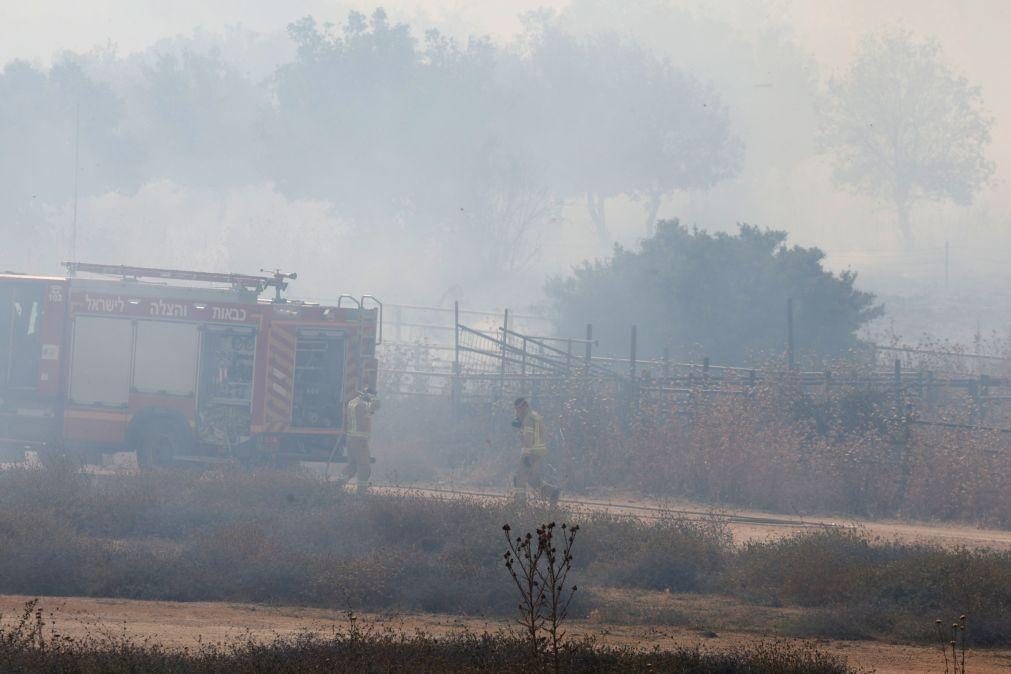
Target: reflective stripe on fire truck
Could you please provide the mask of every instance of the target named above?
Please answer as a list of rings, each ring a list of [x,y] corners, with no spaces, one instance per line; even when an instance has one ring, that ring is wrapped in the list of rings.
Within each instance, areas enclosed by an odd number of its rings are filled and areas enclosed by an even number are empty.
[[[282,432],[290,426],[292,410],[292,395],[296,345],[296,337],[291,330],[277,326],[271,326],[270,337],[266,393],[265,400],[265,424],[267,432]]]
[[[129,412],[112,412],[104,411],[82,410],[69,409],[65,411],[65,418],[72,419],[94,420],[115,422],[128,421],[131,416]]]

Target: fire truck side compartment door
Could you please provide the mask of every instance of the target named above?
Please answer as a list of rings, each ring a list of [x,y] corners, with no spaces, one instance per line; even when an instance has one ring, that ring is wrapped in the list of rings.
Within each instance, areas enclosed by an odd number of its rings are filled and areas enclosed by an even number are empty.
[[[126,406],[129,400],[133,336],[134,327],[130,320],[95,316],[77,316],[74,322],[73,345],[70,380],[70,400],[74,403],[86,405]]]
[[[344,406],[343,393],[345,374],[345,353],[346,335],[342,332],[300,329],[298,335],[293,390],[293,405],[292,426],[302,428],[320,428],[335,429],[342,427]]]
[[[164,394],[185,396],[194,394],[196,389],[199,335],[196,324],[164,321],[140,320],[137,324],[136,351],[133,378],[133,388],[141,393]]]

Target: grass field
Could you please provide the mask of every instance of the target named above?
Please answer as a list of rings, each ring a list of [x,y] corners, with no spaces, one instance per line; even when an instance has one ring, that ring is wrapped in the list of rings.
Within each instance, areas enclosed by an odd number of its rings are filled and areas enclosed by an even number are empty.
[[[279,637],[288,641],[308,633],[324,638],[349,629],[348,615],[342,610],[251,604],[74,598],[47,598],[38,603],[44,622],[43,637],[55,632],[78,643],[95,637],[122,643],[125,639],[136,644],[155,644],[168,652],[199,648],[201,644],[272,643]],[[691,650],[697,647],[714,654],[773,643],[769,639],[749,631],[649,624],[624,624],[606,621],[608,616],[597,614],[587,619],[573,621],[569,627],[570,635],[577,640],[591,635],[600,646],[635,647],[646,652],[654,648]],[[903,672],[943,671],[943,658],[935,645],[903,645],[877,641],[849,641],[818,639],[790,639],[785,643],[793,650],[816,650],[833,657],[855,670],[892,674]],[[510,628],[510,620],[504,618],[415,613],[382,613],[360,613],[355,618],[362,630],[411,635],[419,631],[435,639],[460,634],[494,634]],[[637,592],[625,598],[641,605],[687,610],[705,624],[716,614],[734,621],[746,615],[765,621],[770,615],[753,615],[751,607],[738,605],[731,599],[692,595]],[[1011,650],[977,649],[969,654],[969,670],[977,673],[1003,672],[1011,665]],[[0,595],[0,611],[8,626],[21,615],[29,597]]]
[[[516,531],[531,530],[541,521],[576,521],[581,527],[573,573],[582,588],[573,607],[574,618],[589,619],[594,615],[657,625],[683,625],[692,620],[691,610],[640,611],[620,593],[639,592],[726,598],[761,615],[787,608],[776,621],[744,627],[770,635],[886,639],[929,644],[934,638],[934,620],[969,613],[975,646],[1011,645],[1011,552],[879,541],[849,530],[814,531],[736,546],[726,524],[717,518],[692,522],[672,514],[649,521],[607,513],[552,511],[497,502],[434,499],[409,495],[374,495],[361,500],[307,474],[271,471],[212,475],[174,472],[122,475],[87,475],[60,464],[43,469],[5,471],[0,476],[0,594],[108,597],[158,600],[248,602],[376,611],[429,612],[502,618],[512,615],[516,601],[502,562],[505,543],[500,526],[508,521]]]

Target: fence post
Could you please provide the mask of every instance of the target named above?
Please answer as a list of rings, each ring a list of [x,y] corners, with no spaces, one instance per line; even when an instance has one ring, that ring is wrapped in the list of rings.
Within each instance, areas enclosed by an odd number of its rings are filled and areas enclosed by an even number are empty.
[[[499,392],[498,398],[500,402],[503,398],[505,381],[508,339],[509,309],[504,310],[502,333],[502,351],[500,367]]]
[[[460,390],[460,376],[461,372],[460,363],[460,334],[459,311],[459,302],[454,300],[454,352],[453,375],[451,390],[451,403],[455,413],[459,402]]]
[[[979,376],[980,382],[978,388],[977,404],[979,409],[978,416],[978,423],[985,423],[986,411],[987,381],[987,377],[984,373]]]
[[[592,352],[593,326],[589,322],[586,326],[585,361],[586,374],[589,375],[592,362]]]
[[[909,437],[910,429],[908,413],[903,404],[902,385],[902,368],[901,359],[897,358],[894,361],[894,388],[896,417],[901,425],[901,433],[894,442],[898,442],[900,473],[896,506],[900,507],[904,503],[911,474],[911,458]]]
[[[521,395],[525,395],[528,394],[527,385],[527,354],[528,340],[526,336],[523,336],[521,340],[522,345],[521,364]]]
[[[985,375],[978,378],[974,378],[969,381],[969,388],[971,409],[970,418],[973,424],[982,424],[985,417],[983,400],[986,381]]]
[[[632,324],[630,338],[630,357],[627,408],[627,418],[626,423],[631,422],[631,413],[633,409],[637,407],[638,399],[637,364],[637,326]]]
[[[634,381],[636,376],[637,354],[637,325],[631,325],[630,346],[630,379]]]
[[[669,347],[664,347],[663,352],[663,377],[665,386],[669,385],[670,375],[670,351]]]
[[[531,366],[531,379],[529,383],[529,388],[532,404],[536,407],[536,401],[540,399],[541,395],[541,384],[540,377],[545,371],[543,368],[544,343],[540,341],[535,340],[537,344],[537,350],[538,354],[541,358],[537,360],[538,366]],[[524,340],[524,361],[526,357],[526,340]],[[542,367],[541,371],[537,371],[537,367]]]
[[[898,412],[902,415],[902,367],[900,359],[896,358],[894,361],[894,368],[893,381],[896,407]]]
[[[795,366],[795,355],[794,324],[793,299],[788,297],[787,302],[787,362],[788,368],[791,372]]]
[[[936,394],[934,383],[934,372],[927,370],[926,408],[929,413],[933,414]]]
[[[709,381],[710,369],[710,358],[707,356],[703,358],[703,383],[707,385]]]
[[[829,370],[824,370],[824,391],[825,399],[828,400],[830,399],[831,373]]]

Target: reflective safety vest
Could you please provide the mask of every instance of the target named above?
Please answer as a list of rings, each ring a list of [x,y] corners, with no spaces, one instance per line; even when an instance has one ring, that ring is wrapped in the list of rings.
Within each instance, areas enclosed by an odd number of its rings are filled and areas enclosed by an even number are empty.
[[[543,432],[543,420],[541,415],[531,410],[527,414],[523,421],[521,432],[522,442],[522,454],[533,454],[546,455],[548,451]]]
[[[365,401],[360,396],[356,396],[349,401],[347,408],[347,437],[369,438],[371,431],[371,415],[378,406],[378,401]]]

